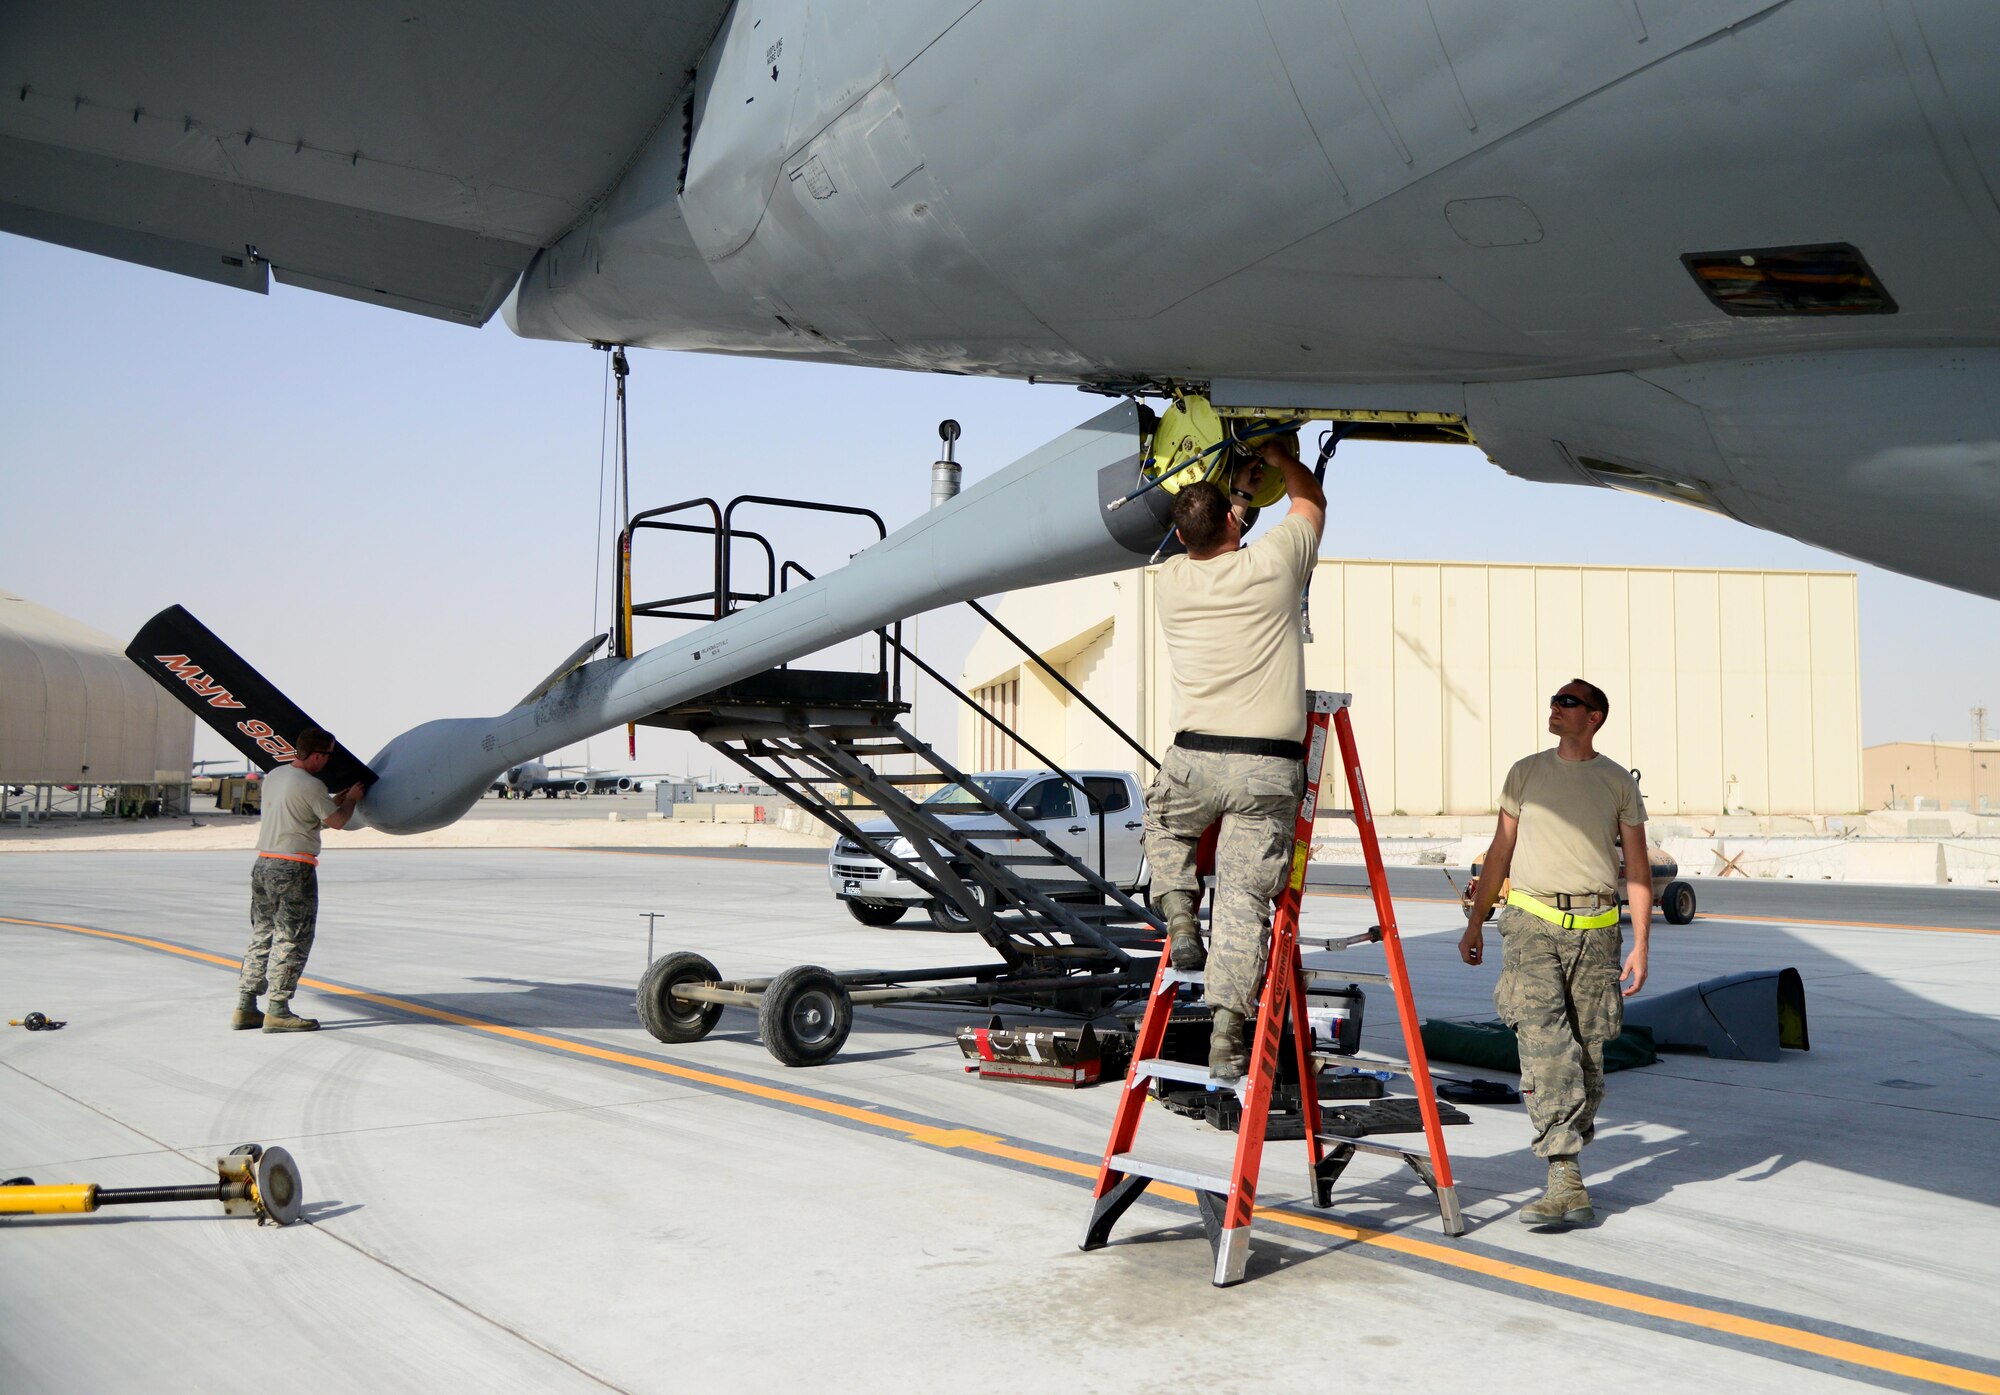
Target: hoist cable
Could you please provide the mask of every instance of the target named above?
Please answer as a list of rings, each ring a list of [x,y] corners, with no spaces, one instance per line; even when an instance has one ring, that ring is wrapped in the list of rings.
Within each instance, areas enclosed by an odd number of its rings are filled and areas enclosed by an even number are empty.
[[[600,406],[600,442],[597,503],[593,519],[593,532],[596,536],[596,549],[592,562],[593,593],[590,623],[592,635],[600,632],[597,627],[602,579],[602,559],[604,540],[604,496],[607,471],[606,452],[608,433],[607,428],[610,403],[610,361],[607,354]]]

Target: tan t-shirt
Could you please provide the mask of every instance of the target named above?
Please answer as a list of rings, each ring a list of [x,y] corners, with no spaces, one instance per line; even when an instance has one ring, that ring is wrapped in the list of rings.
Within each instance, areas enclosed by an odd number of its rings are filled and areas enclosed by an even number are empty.
[[[1160,567],[1153,586],[1160,625],[1166,639],[1176,702],[1176,730],[1283,740],[1301,740],[1307,725],[1300,596],[1317,556],[1318,535],[1308,518],[1290,513],[1267,534],[1246,547],[1202,561],[1178,555]]]
[[[1646,816],[1638,785],[1626,768],[1601,753],[1586,761],[1566,761],[1552,748],[1520,760],[1510,769],[1501,793],[1500,808],[1520,821],[1510,872],[1513,887],[1546,902],[1556,895],[1593,895],[1610,900],[1617,896],[1619,825],[1643,826]]]
[[[321,829],[339,806],[321,779],[287,763],[275,768],[263,777],[262,804],[257,851],[290,856],[317,857],[321,844]]]

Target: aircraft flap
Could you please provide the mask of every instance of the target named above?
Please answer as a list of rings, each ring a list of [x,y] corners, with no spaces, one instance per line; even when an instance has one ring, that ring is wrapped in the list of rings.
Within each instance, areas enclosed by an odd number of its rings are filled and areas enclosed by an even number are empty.
[[[267,771],[294,758],[292,739],[315,722],[188,611],[175,604],[146,622],[124,653],[256,766]],[[320,778],[331,791],[342,791],[358,781],[372,786],[377,774],[338,742]]]

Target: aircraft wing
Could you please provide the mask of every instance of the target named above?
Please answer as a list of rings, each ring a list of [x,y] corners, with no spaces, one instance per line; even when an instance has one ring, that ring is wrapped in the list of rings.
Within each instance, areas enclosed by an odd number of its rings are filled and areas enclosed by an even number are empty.
[[[494,313],[531,257],[588,214],[690,90],[693,69],[728,9],[728,0],[601,0],[585,8],[509,0],[238,7],[134,0],[23,0],[0,11],[0,230],[264,293],[272,273],[282,282],[478,326]]]

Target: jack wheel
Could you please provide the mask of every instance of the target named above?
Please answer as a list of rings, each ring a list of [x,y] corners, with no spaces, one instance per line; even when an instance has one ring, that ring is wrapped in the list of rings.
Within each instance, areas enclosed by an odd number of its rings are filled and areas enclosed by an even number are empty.
[[[759,1009],[760,1034],[769,1053],[783,1065],[795,1067],[821,1064],[835,1056],[847,1040],[852,1024],[852,1001],[846,989],[832,973],[822,967],[809,965],[790,968],[774,978],[764,992]]]
[[[907,905],[899,903],[873,903],[850,899],[844,902],[851,917],[861,924],[873,927],[881,927],[893,924],[900,920],[908,909]]]
[[[266,1218],[278,1226],[290,1225],[301,1216],[302,1184],[298,1168],[286,1150],[275,1146],[261,1150],[255,1169],[256,1199],[260,1209],[260,1221]]]
[[[671,990],[681,984],[719,982],[720,976],[714,965],[700,954],[679,951],[654,961],[643,974],[637,993],[637,1009],[643,1025],[659,1041],[671,1044],[690,1043],[704,1038],[715,1026],[723,1011],[720,1004],[690,1002],[673,996]]]
[[[1673,881],[1665,888],[1660,897],[1660,905],[1663,916],[1670,924],[1681,925],[1689,923],[1695,918],[1697,901],[1695,889],[1685,881]]]
[[[974,930],[974,924],[955,903],[946,898],[930,902],[927,908],[932,925],[938,930],[950,932],[964,932]],[[984,909],[992,906],[992,892],[985,884],[972,879],[962,870],[959,875],[977,903]]]

